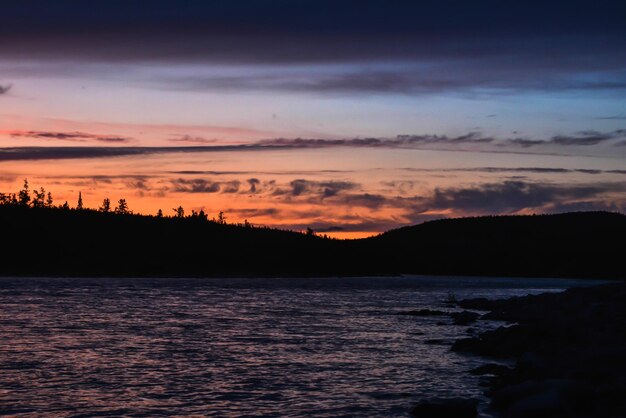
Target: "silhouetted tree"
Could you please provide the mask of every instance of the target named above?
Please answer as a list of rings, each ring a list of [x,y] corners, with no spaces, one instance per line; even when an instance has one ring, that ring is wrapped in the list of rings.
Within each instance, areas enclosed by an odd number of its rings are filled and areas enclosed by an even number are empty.
[[[47,196],[45,206],[50,208],[53,207],[53,199],[50,191],[49,193],[48,191]]]
[[[176,208],[173,208],[173,210],[175,213],[175,217],[178,218],[183,218],[185,212],[183,207],[181,206],[180,206]]]
[[[129,214],[130,212],[128,205],[125,199],[119,199],[117,207],[115,209],[115,213],[118,214]]]
[[[249,228],[253,227],[252,226],[252,224],[246,219],[244,219],[244,227]]]
[[[102,205],[100,206],[99,211],[106,213],[110,212],[111,208],[111,203],[109,198],[104,198],[103,201]]]
[[[82,192],[79,192],[79,195],[77,204],[76,209],[79,210],[83,210],[84,206],[83,208]]]
[[[163,213],[161,209],[158,209],[158,211],[156,217],[161,218],[163,217]]]
[[[64,210],[69,210],[70,208],[70,207],[67,201],[65,201],[65,202],[60,208]]]
[[[204,211],[202,208],[199,212],[197,212],[194,210],[192,210],[191,218],[192,216],[192,218],[200,220],[205,221],[207,220],[208,216]]]
[[[33,191],[34,195],[33,199],[32,200],[32,206],[35,207],[44,207],[45,205],[45,195],[46,197],[45,191],[43,187],[41,187],[39,191],[35,190]]]
[[[226,224],[226,220],[227,218],[222,210],[218,214],[218,216],[216,222],[219,224]]]
[[[19,191],[18,198],[18,202],[20,205],[27,206],[29,203],[31,199],[29,189],[28,180],[24,178],[24,183],[23,188]]]
[[[311,236],[314,235],[314,230],[309,227],[307,227],[306,230],[306,234],[307,236]]]

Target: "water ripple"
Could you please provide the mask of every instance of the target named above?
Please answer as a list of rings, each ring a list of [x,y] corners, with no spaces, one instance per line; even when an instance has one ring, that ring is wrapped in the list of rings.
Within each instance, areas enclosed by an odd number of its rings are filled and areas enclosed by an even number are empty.
[[[28,417],[143,416],[297,417],[406,416],[410,405],[424,396],[480,396],[476,378],[463,373],[479,361],[450,353],[448,346],[427,344],[427,340],[451,340],[464,334],[466,328],[453,326],[448,319],[399,316],[394,313],[408,309],[441,307],[452,288],[457,297],[481,296],[498,297],[559,289],[572,284],[558,281],[510,281],[418,278],[307,279],[240,279],[218,280],[184,279],[0,279],[0,412]]]

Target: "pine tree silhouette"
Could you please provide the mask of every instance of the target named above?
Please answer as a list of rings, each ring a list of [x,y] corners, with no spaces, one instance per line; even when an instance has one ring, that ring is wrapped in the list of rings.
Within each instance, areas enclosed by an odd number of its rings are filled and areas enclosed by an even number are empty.
[[[18,204],[25,206],[28,206],[31,199],[29,189],[28,180],[24,178],[24,183],[23,188],[19,191],[18,196]]]
[[[101,206],[99,209],[99,211],[107,213],[110,212],[111,208],[111,203],[109,198],[104,198]]]
[[[118,204],[118,205],[115,209],[115,213],[120,214],[129,214],[130,212],[128,206],[128,205],[125,199],[119,199]]]
[[[185,212],[183,207],[181,206],[180,206],[176,208],[173,208],[173,210],[175,213],[175,217],[178,218],[183,218]]]

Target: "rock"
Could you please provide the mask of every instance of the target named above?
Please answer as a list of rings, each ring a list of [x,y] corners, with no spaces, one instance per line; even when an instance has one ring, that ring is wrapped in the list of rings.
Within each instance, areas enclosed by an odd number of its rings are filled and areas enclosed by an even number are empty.
[[[463,309],[491,310],[481,318],[499,320],[514,324],[483,332],[471,338],[457,339],[452,347],[453,351],[514,360],[516,365],[510,369],[495,365],[486,365],[473,370],[471,374],[494,374],[486,380],[492,409],[507,418],[596,418],[626,417],[626,306],[626,284],[620,283],[570,289],[561,293],[552,293],[492,301],[477,299],[458,302]]]
[[[501,375],[511,371],[509,367],[502,365],[492,363],[490,364],[486,364],[475,368],[470,370],[470,374],[475,375]]]
[[[500,411],[504,412],[506,416],[511,416],[523,418],[544,417],[569,417],[580,416],[580,401],[584,400],[587,394],[593,393],[593,386],[586,387],[578,382],[570,380],[549,379],[541,381],[527,381],[517,384],[508,386],[493,393],[493,404]]]
[[[435,310],[427,309],[418,309],[414,310],[408,311],[398,313],[398,315],[421,316],[423,317],[432,316],[443,316],[447,315],[447,312]]]
[[[410,411],[411,416],[418,418],[473,418],[477,417],[477,407],[478,401],[474,399],[450,398],[446,399],[440,398],[435,399],[424,400],[412,407]]]
[[[478,313],[469,311],[463,311],[461,312],[456,312],[451,314],[451,319],[452,317],[454,325],[468,325],[475,322],[480,316]]]
[[[448,341],[447,340],[439,339],[429,339],[424,341],[424,343],[428,345],[444,345],[448,343]]]

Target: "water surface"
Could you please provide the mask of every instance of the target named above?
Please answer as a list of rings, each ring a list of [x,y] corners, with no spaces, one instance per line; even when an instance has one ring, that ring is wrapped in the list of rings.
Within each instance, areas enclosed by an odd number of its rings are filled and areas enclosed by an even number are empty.
[[[465,372],[482,361],[449,352],[449,342],[466,335],[467,327],[452,325],[448,317],[421,318],[395,315],[400,311],[419,308],[443,309],[447,298],[487,297],[496,298],[558,290],[585,282],[557,280],[404,277],[400,278],[248,279],[110,279],[0,278],[0,412],[25,416],[235,416],[404,417],[414,401],[433,396],[481,396],[477,379]]]

